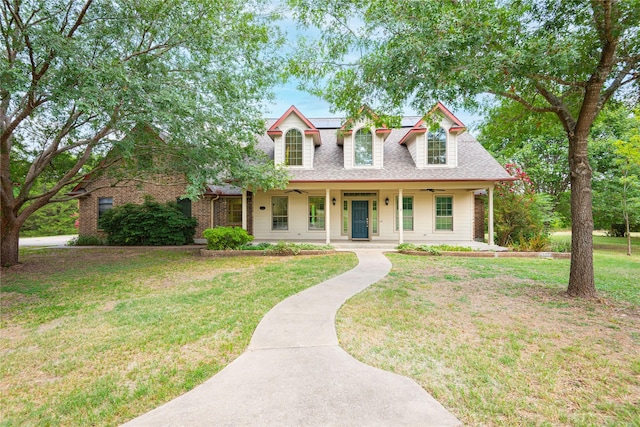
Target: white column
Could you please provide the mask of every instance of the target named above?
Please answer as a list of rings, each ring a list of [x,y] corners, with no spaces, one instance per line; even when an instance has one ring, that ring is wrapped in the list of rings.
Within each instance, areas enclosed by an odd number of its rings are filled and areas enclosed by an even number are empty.
[[[403,192],[402,188],[399,189],[398,204],[398,212],[399,242],[397,243],[402,244],[403,242],[403,202],[402,204],[403,196]]]
[[[325,194],[325,222],[326,244],[330,244],[330,236],[331,228],[330,213],[333,205],[330,196],[330,189],[327,188]]]
[[[492,185],[489,189],[489,196],[488,219],[488,242],[490,246],[494,246],[494,210],[493,205],[494,189]]]
[[[242,189],[242,227],[243,229],[248,231],[248,227],[247,212],[248,208],[247,204],[247,193],[246,189]]]

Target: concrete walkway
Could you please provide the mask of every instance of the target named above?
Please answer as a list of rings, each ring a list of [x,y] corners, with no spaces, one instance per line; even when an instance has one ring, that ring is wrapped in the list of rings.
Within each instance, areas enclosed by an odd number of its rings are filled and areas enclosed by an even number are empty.
[[[129,422],[125,426],[453,426],[462,424],[413,380],[360,363],[339,347],[335,326],[335,314],[346,300],[387,275],[392,265],[380,250],[358,249],[356,253],[360,262],[356,268],[284,300],[270,311],[262,320],[255,331],[247,351],[208,381],[180,397]]]

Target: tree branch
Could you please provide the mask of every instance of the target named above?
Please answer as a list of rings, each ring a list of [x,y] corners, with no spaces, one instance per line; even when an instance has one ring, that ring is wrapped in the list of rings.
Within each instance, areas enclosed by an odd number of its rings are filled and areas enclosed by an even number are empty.
[[[637,73],[632,75],[628,80],[624,80],[625,77],[631,74],[631,72],[638,64],[640,60],[640,56],[636,56],[634,61],[632,57],[625,67],[621,70],[611,83],[602,93],[599,103],[599,110],[606,103],[615,92],[619,88],[631,82],[632,82],[640,77]]]
[[[541,80],[554,82],[564,86],[584,88],[587,84],[584,82],[573,82],[567,81],[558,77],[540,74],[534,74],[526,76],[534,81],[539,81]]]
[[[546,113],[550,112],[557,113],[558,109],[554,107],[539,107],[535,106],[523,98],[516,94],[511,92],[505,92],[489,91],[491,94],[508,98],[521,104],[527,109],[534,112],[541,113]]]
[[[87,12],[93,1],[94,0],[87,0],[73,26],[68,33],[67,32],[66,38],[72,38],[75,32],[80,26]]]
[[[574,131],[576,125],[576,121],[571,114],[567,108],[563,101],[554,94],[548,90],[541,84],[538,81],[536,84],[536,89],[545,99],[549,104],[553,106],[557,109],[555,112],[562,124],[564,128],[568,135],[571,135]]]

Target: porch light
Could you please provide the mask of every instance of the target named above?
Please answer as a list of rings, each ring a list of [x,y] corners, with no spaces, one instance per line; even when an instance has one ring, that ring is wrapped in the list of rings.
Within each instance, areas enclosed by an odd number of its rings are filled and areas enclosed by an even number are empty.
[[[336,198],[334,198],[336,197],[332,198],[332,203],[334,207],[336,204]]]
[[[385,205],[387,205],[388,207],[389,203],[389,199],[387,196],[385,199]]]

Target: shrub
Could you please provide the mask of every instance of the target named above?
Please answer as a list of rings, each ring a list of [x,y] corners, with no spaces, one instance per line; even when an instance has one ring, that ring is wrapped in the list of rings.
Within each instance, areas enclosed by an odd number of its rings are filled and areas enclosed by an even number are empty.
[[[92,235],[79,235],[69,240],[66,244],[68,246],[98,246],[106,244],[105,239],[98,236]]]
[[[543,251],[548,244],[548,228],[546,224],[550,224],[552,220],[550,198],[546,195],[536,193],[530,179],[522,169],[513,164],[508,164],[504,167],[518,180],[501,183],[496,186],[496,196],[494,208],[495,222],[496,243],[501,246],[510,246],[525,251]]]
[[[472,251],[472,248],[464,246],[450,245],[445,244],[437,245],[426,245],[428,244],[417,245],[409,243],[402,243],[395,248],[399,251],[415,251],[426,252],[432,255],[441,255],[442,252],[468,252]]]
[[[128,204],[112,208],[104,213],[100,220],[99,225],[107,234],[107,242],[111,245],[143,245],[147,246],[170,245],[181,245],[192,243],[197,223],[196,219],[186,217],[175,202],[161,203],[155,201],[151,198],[146,198],[142,205]]]
[[[247,231],[239,227],[224,227],[221,226],[207,229],[203,232],[203,236],[207,241],[207,248],[211,250],[235,250],[240,249],[246,244],[254,239],[254,237],[248,234]]]
[[[32,237],[77,234],[76,222],[78,217],[78,203],[74,200],[68,200],[70,201],[51,203],[39,209],[29,216],[20,229],[20,237]]]
[[[275,255],[298,255],[301,250],[299,246],[295,244],[281,241],[278,244],[266,249],[264,254]]]
[[[563,239],[564,240],[551,240],[549,244],[549,250],[552,252],[561,252],[566,253],[571,252],[571,240],[567,240]]]

